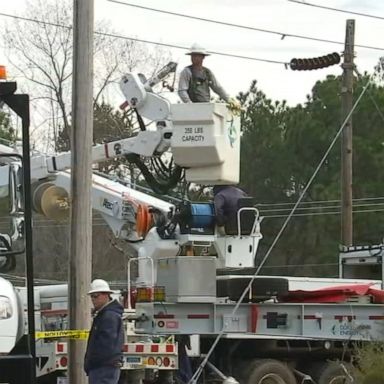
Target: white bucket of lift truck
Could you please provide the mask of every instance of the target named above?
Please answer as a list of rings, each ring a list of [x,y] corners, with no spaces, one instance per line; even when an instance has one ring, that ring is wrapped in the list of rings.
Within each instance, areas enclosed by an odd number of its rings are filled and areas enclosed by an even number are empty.
[[[174,160],[176,164],[186,168],[186,181],[210,185],[229,184],[237,184],[239,180],[240,160],[240,117],[233,115],[224,103],[182,103],[171,105],[171,115],[173,126],[171,145]]]

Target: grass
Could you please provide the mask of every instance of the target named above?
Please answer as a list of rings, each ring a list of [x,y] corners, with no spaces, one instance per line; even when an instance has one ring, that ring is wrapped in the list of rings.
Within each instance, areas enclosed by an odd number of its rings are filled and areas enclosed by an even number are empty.
[[[355,366],[355,370],[354,374],[357,380],[356,383],[367,384],[384,384],[384,342],[373,341],[362,344],[355,346],[355,354],[354,358]]]

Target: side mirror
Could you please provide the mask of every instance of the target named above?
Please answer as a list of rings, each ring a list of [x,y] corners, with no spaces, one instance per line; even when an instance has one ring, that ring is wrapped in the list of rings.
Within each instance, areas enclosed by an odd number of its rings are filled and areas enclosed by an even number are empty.
[[[25,252],[24,237],[24,210],[22,160],[20,155],[12,153],[13,154],[0,154],[0,273],[6,273],[13,270],[16,266],[16,260],[15,256]]]
[[[10,163],[9,168],[9,186],[10,208],[10,215],[17,217],[24,214],[23,188],[23,179],[22,166],[20,161]]]

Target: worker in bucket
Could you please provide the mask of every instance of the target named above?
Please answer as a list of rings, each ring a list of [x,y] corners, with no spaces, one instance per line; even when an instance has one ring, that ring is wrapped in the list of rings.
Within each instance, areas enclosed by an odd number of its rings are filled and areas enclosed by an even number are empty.
[[[116,300],[112,299],[111,295],[113,292],[110,288],[108,283],[101,279],[95,279],[91,284],[91,288],[88,294],[92,300],[93,308],[93,321],[89,336],[84,362],[84,369],[89,378],[89,384],[117,384],[119,380],[122,363],[122,351],[124,339],[122,319],[123,309],[122,305]]]
[[[214,91],[222,99],[227,102],[230,108],[240,110],[240,105],[237,100],[231,99],[224,89],[219,83],[210,69],[203,66],[203,62],[206,56],[210,55],[205,48],[202,47],[194,43],[187,54],[190,55],[192,64],[184,68],[180,74],[179,81],[178,93],[181,99],[184,103],[199,102],[210,102],[210,90]]]

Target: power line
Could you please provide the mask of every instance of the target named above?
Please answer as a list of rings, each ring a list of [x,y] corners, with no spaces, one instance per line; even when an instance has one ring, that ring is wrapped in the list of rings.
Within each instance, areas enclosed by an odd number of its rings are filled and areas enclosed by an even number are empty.
[[[115,38],[124,40],[135,41],[147,44],[151,44],[161,46],[185,50],[189,50],[189,47],[173,44],[157,42],[148,40],[125,36],[118,34],[110,33],[95,31],[94,34],[97,35]],[[211,53],[218,55],[229,57],[254,61],[264,62],[274,64],[281,64],[288,68],[288,62],[281,61],[247,56],[227,53],[215,51],[211,51]],[[72,26],[69,26],[61,24],[43,21],[41,20],[22,17],[5,13],[0,13],[0,16],[7,17],[24,21],[37,23],[37,24],[53,26],[59,28],[72,29]]]
[[[303,201],[299,204],[301,205],[306,205],[313,204],[311,205],[326,204],[335,204],[340,203],[340,200],[334,199],[336,200],[321,200],[307,201]],[[295,203],[287,202],[283,202],[279,203],[258,203],[254,205],[257,207],[265,207],[284,206],[291,206],[295,205]],[[361,198],[353,199],[353,202],[363,202],[365,201],[370,202],[368,201],[384,200],[384,196],[380,196],[382,197],[373,197]],[[328,205],[324,205],[325,208]]]
[[[296,208],[296,211],[303,211],[303,213],[298,213],[293,215],[308,216],[334,214],[340,213],[339,208],[341,207],[338,205],[332,205],[328,206],[320,206]],[[62,226],[66,226],[70,223],[63,222],[59,222],[55,220],[46,218],[41,216],[33,219],[33,223],[35,228],[41,227]],[[367,207],[378,207],[375,209],[364,209],[354,210],[353,213],[376,212],[380,212],[384,210],[384,201],[383,203],[359,204],[353,205],[354,208],[358,207],[362,208]],[[289,208],[272,208],[270,209],[259,209],[260,213],[265,215],[263,217],[286,217],[286,215],[269,215],[265,213],[280,212],[289,212],[292,210]],[[100,217],[94,217],[92,222],[94,226],[95,225],[102,226],[107,225],[104,219]],[[7,225],[12,216],[4,216],[0,218],[0,224]],[[316,212],[320,210],[331,210],[333,211],[320,212]],[[270,204],[270,206],[277,206],[280,204]],[[293,203],[286,203],[290,205],[293,205]]]
[[[35,19],[24,17],[0,12],[0,16],[16,19],[29,22],[33,22],[38,24],[54,26],[56,27],[68,29],[72,29],[72,26],[68,26],[61,24],[57,23],[49,22],[42,21]]]
[[[281,36],[282,41],[285,37],[289,37],[314,41],[335,44],[340,45],[344,45],[344,42],[326,39],[318,38],[310,36],[301,35],[293,34],[270,30],[249,26],[231,23],[218,20],[211,19],[194,16],[155,8],[147,7],[135,4],[125,2],[117,0],[107,0],[107,1],[127,6],[138,8],[145,10],[186,18],[211,23],[232,27],[237,28],[272,34]],[[377,50],[384,50],[384,48],[380,47],[376,47],[364,45],[359,45],[355,44],[355,47]],[[217,53],[212,51],[212,53],[218,54]]]
[[[305,211],[301,213],[296,213],[292,216],[314,216],[335,214],[339,214],[340,205],[315,205],[318,204],[325,204],[330,203],[335,204],[340,203],[340,200],[318,200],[320,201],[306,202],[301,202],[300,205],[314,204],[314,206],[297,207],[295,211]],[[273,214],[269,215],[268,213],[277,212],[290,212],[292,208],[285,208],[295,204],[293,203],[262,203],[254,205],[259,209],[260,213],[266,218],[277,218],[286,217],[287,215],[280,214],[274,215]],[[384,197],[361,198],[352,200],[355,202],[361,202],[368,201],[364,204],[353,204],[353,208],[378,207],[375,209],[355,209],[352,213],[371,213],[384,211],[384,202],[370,203],[372,201],[383,200]],[[56,227],[64,227],[70,225],[67,223],[59,222],[56,220],[50,219],[43,216],[38,216],[32,220],[35,228]],[[94,216],[93,219],[93,226],[109,226],[102,217]],[[0,224],[8,224],[12,216],[2,216],[0,219]],[[332,211],[320,212],[315,212],[321,210],[330,210]],[[284,208],[269,208],[270,207],[278,207],[280,206],[284,207]]]
[[[365,86],[360,94],[357,98],[348,114],[328,147],[312,175],[309,179],[302,191],[297,201],[292,209],[290,213],[284,221],[279,231],[275,237],[273,242],[270,246],[268,250],[254,275],[254,278],[258,274],[263,265],[266,261],[277,243],[282,235],[289,222],[291,218],[294,214],[301,201],[304,197],[327,158],[332,149],[343,130],[350,117],[353,113],[367,90],[372,81],[372,75],[368,80]],[[246,290],[242,293],[242,298],[246,295]],[[234,311],[238,309],[238,305],[235,306]],[[249,289],[252,283],[252,279],[248,288]],[[237,303],[240,304],[241,300]]]
[[[134,38],[116,34],[107,33],[95,32],[95,34],[103,35],[108,37],[112,37],[121,39],[130,40],[151,44],[168,47],[180,49],[187,50],[191,47],[182,46],[173,44],[156,42],[148,40]],[[259,58],[241,55],[232,54],[215,51],[209,51],[213,54],[224,56],[248,60],[255,61],[265,62],[275,64],[281,64],[286,67],[290,64],[287,62],[279,61],[275,60]]]
[[[292,216],[314,216],[335,214],[339,214],[340,205],[325,205],[319,206],[317,205],[309,207],[297,207],[295,212],[304,211],[301,213],[296,213]],[[384,202],[377,203],[353,204],[353,208],[364,208],[362,209],[355,209],[352,213],[371,213],[384,211]],[[34,228],[51,227],[59,226],[60,227],[64,227],[70,225],[67,223],[59,222],[56,220],[50,219],[43,216],[39,216],[33,219]],[[264,209],[262,208],[258,210],[266,218],[278,218],[285,217],[288,215],[280,214],[267,214],[274,212],[290,212],[292,208],[268,208]],[[108,225],[103,218],[95,216],[92,221],[93,226],[108,226]],[[265,207],[288,206],[294,205],[294,203],[278,203],[272,204],[257,204],[254,206],[258,207],[262,206]],[[12,216],[2,216],[0,219],[0,224],[8,224]],[[353,201],[369,201],[382,200],[383,197],[374,198],[356,199]],[[339,200],[330,200],[328,201],[314,201],[313,203],[339,203]],[[363,209],[366,207],[378,207],[375,209]],[[320,212],[315,212],[321,210],[330,210],[332,211]],[[303,202],[310,205],[312,202]]]
[[[327,215],[339,215],[341,211],[336,210],[336,211],[317,212],[295,213],[290,217],[309,217]],[[37,223],[34,226],[35,229],[40,228],[64,228],[70,225],[67,223],[57,223],[53,222],[52,224],[47,224],[51,221],[49,220],[46,221],[42,220]],[[281,210],[260,210],[260,213],[265,219],[270,218],[285,218],[289,216],[285,214],[268,214],[264,215],[265,212],[277,211],[281,212]],[[353,210],[353,214],[366,213],[370,213],[383,212],[384,208],[382,209],[365,209]],[[106,222],[93,222],[92,225],[94,227],[105,227],[110,228]],[[0,224],[4,224],[7,222],[3,221]],[[336,207],[329,207],[331,209]],[[328,207],[323,207],[325,209]]]
[[[367,83],[353,105],[349,113],[346,117],[321,159],[312,175],[309,179],[302,191],[295,205],[292,209],[291,212],[284,221],[280,229],[274,238],[273,242],[269,246],[265,254],[256,269],[247,286],[246,286],[236,304],[230,314],[232,318],[237,312],[244,298],[246,297],[247,293],[251,288],[254,281],[281,237],[296,209],[305,195],[324,163],[330,152],[348,121],[356,108],[371,82],[372,82],[372,77],[370,77]],[[225,332],[225,325],[223,324],[220,331],[214,339],[212,344],[206,354],[204,358],[188,383],[189,384],[196,382],[202,373],[204,368],[215,349],[220,340],[223,336]]]
[[[300,211],[309,211],[313,210],[316,211],[326,209],[338,209],[340,208],[340,204],[335,205],[315,206],[299,207],[295,210]],[[380,202],[378,203],[372,203],[358,204],[354,204],[353,203],[352,208],[361,207],[382,207],[384,206],[384,202]],[[273,208],[269,209],[260,209],[260,211],[265,212],[282,212],[286,211],[290,212],[291,208]]]
[[[384,115],[377,103],[374,97],[370,91],[371,90],[368,90],[368,94],[378,113],[383,122],[384,122]],[[356,67],[355,66],[354,70],[357,75],[359,79],[363,79],[363,77],[359,71],[358,71]]]
[[[290,216],[291,217],[304,217],[308,216],[313,217],[311,216],[332,215],[339,215],[342,213],[339,211],[330,211],[328,212],[322,212],[302,213],[295,213],[291,215]],[[367,210],[369,209],[365,210],[355,210],[354,209],[353,214],[362,213],[373,213],[380,212],[384,211],[384,209],[375,209]],[[284,218],[288,217],[290,215],[266,215],[262,216],[266,219],[269,218]],[[261,210],[260,214],[264,213]]]
[[[358,12],[345,10],[331,7],[323,6],[315,4],[297,0],[287,0],[290,2],[297,3],[301,5],[305,5],[318,8],[334,11],[343,13],[352,14],[360,16],[372,18],[377,19],[384,20],[384,17],[379,16],[375,15]]]

